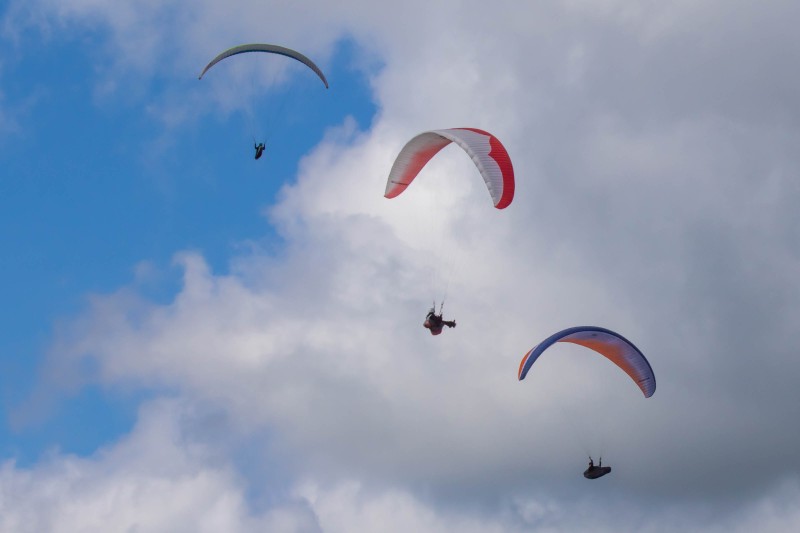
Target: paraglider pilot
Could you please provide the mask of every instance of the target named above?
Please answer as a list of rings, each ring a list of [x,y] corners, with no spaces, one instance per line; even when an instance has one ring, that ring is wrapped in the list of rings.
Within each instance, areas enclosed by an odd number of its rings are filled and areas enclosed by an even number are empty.
[[[607,474],[611,471],[611,467],[602,467],[602,458],[600,458],[598,466],[595,466],[591,457],[590,456],[589,466],[583,474],[585,478],[590,479],[596,479],[603,476]]]
[[[435,304],[429,311],[424,322],[423,326],[428,329],[432,335],[439,335],[443,330],[443,325],[451,328],[457,327],[455,320],[451,321],[445,321],[442,316],[441,309],[438,315],[435,312]]]
[[[262,156],[265,149],[265,144],[263,143],[257,143],[259,144],[254,144],[255,152],[255,159],[257,160]]]

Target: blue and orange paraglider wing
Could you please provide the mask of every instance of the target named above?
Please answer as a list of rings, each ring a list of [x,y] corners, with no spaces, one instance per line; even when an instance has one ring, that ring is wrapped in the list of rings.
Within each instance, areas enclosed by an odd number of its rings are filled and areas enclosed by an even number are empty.
[[[583,346],[603,355],[624,371],[640,388],[646,398],[652,396],[656,388],[656,380],[651,366],[640,350],[629,341],[617,333],[604,328],[593,326],[581,326],[566,329],[552,335],[534,347],[523,358],[518,369],[518,379],[523,380],[538,357],[551,346],[558,342],[569,342]]]

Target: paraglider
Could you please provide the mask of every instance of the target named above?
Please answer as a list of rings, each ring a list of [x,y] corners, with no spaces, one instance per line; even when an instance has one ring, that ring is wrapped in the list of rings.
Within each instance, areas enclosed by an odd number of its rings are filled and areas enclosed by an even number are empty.
[[[431,335],[439,335],[443,331],[443,327],[446,326],[449,328],[455,328],[456,324],[455,320],[451,321],[447,321],[443,319],[441,307],[438,316],[435,312],[435,302],[434,305],[429,311],[423,324],[425,328],[430,330]]]
[[[647,399],[654,394],[656,387],[655,375],[649,363],[641,351],[629,341],[619,334],[604,328],[593,326],[581,326],[570,328],[557,332],[538,344],[524,355],[520,363],[518,371],[518,380],[524,380],[535,361],[549,348],[554,344],[560,342],[567,342],[577,344],[593,350],[607,358],[626,373],[638,386]],[[589,466],[583,474],[586,479],[596,479],[611,472],[611,467],[603,467],[601,458],[599,465],[595,466],[590,456]]]
[[[411,139],[398,154],[390,172],[385,191],[385,197],[390,199],[398,196],[407,188],[430,159],[446,146],[453,142],[462,148],[472,159],[484,180],[496,209],[505,209],[513,200],[515,187],[513,167],[508,153],[498,138],[486,131],[474,128],[455,128],[424,132]]]
[[[507,151],[498,138],[486,131],[475,128],[454,128],[428,131],[419,134],[406,143],[395,159],[387,180],[384,196],[389,199],[395,198],[404,192],[428,162],[447,145],[455,143],[469,155],[484,181],[495,208],[503,209],[509,206],[513,200],[515,187],[513,166]],[[437,316],[434,308],[428,314],[424,326],[434,335],[439,335],[444,327],[455,327],[455,321],[444,321],[440,312]]]
[[[600,458],[598,466],[595,466],[591,457],[589,459],[589,467],[584,471],[583,476],[588,479],[597,479],[611,472],[611,467],[605,466],[607,467],[602,467],[602,458]]]
[[[219,54],[209,62],[199,75],[198,79],[202,79],[208,70],[221,61],[234,55],[252,52],[261,52],[280,55],[294,59],[302,63],[312,70],[321,80],[327,89],[329,86],[326,77],[316,64],[307,57],[299,52],[291,49],[276,45],[266,44],[243,44],[229,49]],[[255,144],[255,159],[257,160],[262,156],[265,149],[264,143]]]
[[[255,152],[255,159],[257,160],[262,156],[265,149],[265,144],[263,143],[257,143],[259,144],[254,144]]]
[[[262,52],[282,55],[296,60],[304,64],[317,74],[324,84],[326,88],[329,88],[326,78],[317,65],[307,57],[299,52],[291,49],[276,45],[266,44],[245,44],[228,49],[221,53],[211,60],[199,75],[198,79],[201,79],[209,69],[222,60],[237,54],[253,52]]]

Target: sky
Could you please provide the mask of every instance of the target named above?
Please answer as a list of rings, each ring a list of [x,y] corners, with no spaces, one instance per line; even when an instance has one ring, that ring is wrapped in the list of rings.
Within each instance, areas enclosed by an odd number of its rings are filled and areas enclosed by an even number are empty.
[[[798,345],[800,248],[800,117],[796,2],[567,0],[535,2],[448,0],[397,4],[363,1],[246,1],[12,0],[0,5],[0,313],[4,326],[0,335],[0,531],[295,532],[795,531],[800,521]],[[420,131],[471,126],[495,133],[513,158],[516,198],[506,210],[495,210],[469,157],[453,145],[440,152],[401,197],[382,197],[394,156]],[[611,328],[634,342],[650,360],[659,386],[649,399],[611,362],[579,346],[553,346],[520,383],[516,371],[524,352],[555,331],[580,324]],[[198,73],[219,51],[249,41],[294,47],[319,64],[331,86],[327,91],[311,71],[287,58],[257,54],[227,59],[198,81]],[[431,301],[446,295],[445,315],[459,325],[434,338],[421,325]],[[591,482],[581,477],[590,453],[613,467],[612,474]],[[264,158],[253,160],[253,139],[267,141]]]

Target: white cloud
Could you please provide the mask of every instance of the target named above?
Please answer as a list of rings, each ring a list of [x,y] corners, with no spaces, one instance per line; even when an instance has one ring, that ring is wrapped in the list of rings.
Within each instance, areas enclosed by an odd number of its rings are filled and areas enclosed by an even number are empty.
[[[209,438],[223,427],[211,414],[180,400],[160,400],[145,404],[132,434],[84,459],[54,451],[32,468],[22,468],[7,460],[0,469],[0,531],[18,532],[139,531],[145,532],[218,531],[274,531],[303,533],[368,531],[467,532],[584,531],[589,523],[594,531],[644,530],[649,531],[793,531],[800,516],[797,502],[800,489],[796,481],[784,483],[747,506],[730,510],[724,518],[715,517],[695,503],[640,509],[604,490],[602,499],[595,492],[573,495],[567,500],[559,499],[552,489],[539,494],[522,493],[496,507],[494,513],[485,513],[486,506],[462,501],[440,501],[406,490],[343,479],[331,484],[309,478],[287,487],[272,487],[269,497],[259,496],[224,456],[220,456]]]
[[[215,464],[214,457],[202,445],[185,441],[182,432],[182,418],[197,416],[178,402],[161,400],[145,406],[131,435],[121,441],[86,458],[80,458],[55,452],[31,469],[20,468],[8,460],[0,470],[0,531],[27,532],[132,531],[169,532],[268,531],[315,531],[313,515],[300,504],[288,504],[260,514],[251,512],[240,479],[227,464]]]

